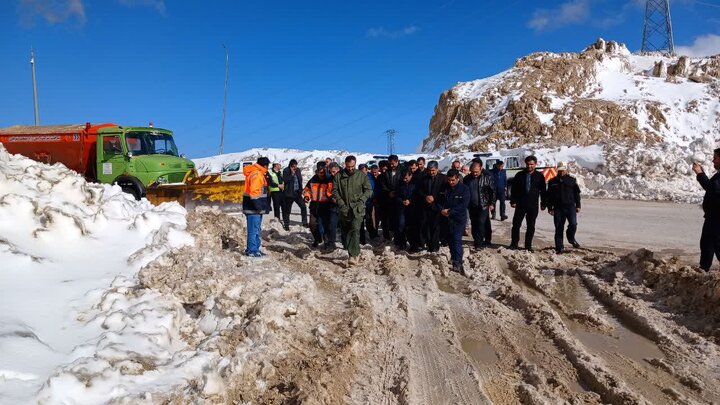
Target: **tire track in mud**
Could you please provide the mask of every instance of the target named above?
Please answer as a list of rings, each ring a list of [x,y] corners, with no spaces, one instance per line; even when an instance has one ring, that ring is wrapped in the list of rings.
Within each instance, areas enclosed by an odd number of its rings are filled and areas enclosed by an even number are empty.
[[[526,324],[522,315],[491,297],[496,283],[491,272],[483,270],[483,274],[478,273],[474,281],[455,274],[434,274],[434,279],[441,291],[439,300],[450,310],[454,330],[468,359],[477,371],[483,387],[493,403],[541,403],[554,402],[561,398],[566,401],[576,399],[582,402],[597,402],[598,396],[587,392],[578,384],[576,371],[551,342],[533,337],[543,334],[535,326]],[[496,263],[488,261],[480,267],[497,267]]]
[[[438,304],[437,289],[429,269],[436,267],[431,261],[424,259],[419,261],[411,259],[404,255],[396,255],[386,250],[381,253],[378,272],[388,274],[406,291],[409,334],[409,349],[407,361],[410,375],[409,398],[410,403],[436,404],[452,403],[475,404],[490,403],[480,384],[477,372],[464,354],[453,328],[448,311]]]
[[[570,255],[570,259],[555,260],[554,255],[538,266],[532,261],[543,256],[535,256],[529,260],[511,258],[510,268],[542,294],[550,312],[555,311],[565,329],[571,332],[581,344],[578,348],[600,358],[608,373],[648,400],[658,403],[676,402],[717,401],[716,393],[699,392],[698,387],[703,385],[696,376],[688,373],[684,366],[677,370],[667,362],[675,364],[684,362],[678,356],[666,357],[674,352],[682,353],[682,358],[689,359],[686,346],[669,344],[668,332],[677,330],[678,325],[659,322],[643,310],[641,315],[635,311],[640,303],[638,299],[632,299],[606,285],[591,273],[592,265],[615,257],[604,252],[581,252],[577,255]],[[610,331],[603,328],[578,328],[568,316],[575,315],[567,310],[572,307],[566,297],[556,295],[558,277],[570,277],[580,288],[580,300],[590,301],[589,304],[601,307],[601,317],[610,318],[605,324],[610,326]],[[592,317],[584,320],[596,321]],[[618,343],[612,345],[614,338]]]
[[[346,398],[349,403],[415,404],[466,403],[546,403],[550,402],[593,403],[707,403],[719,399],[713,382],[720,375],[717,346],[680,326],[668,314],[652,308],[652,302],[644,302],[643,311],[638,310],[639,299],[597,275],[600,268],[619,257],[609,252],[582,250],[561,257],[542,250],[533,255],[501,249],[475,252],[467,256],[470,269],[468,279],[448,271],[445,255],[407,255],[386,246],[372,248],[363,248],[361,265],[348,269],[341,268],[343,257],[326,257],[304,248],[297,250],[299,266],[310,267],[319,262],[324,263],[325,276],[342,286],[342,294],[361,297],[359,305],[367,308],[361,321],[365,335],[356,340],[354,350],[359,361]],[[646,353],[634,354],[632,345],[653,348]],[[693,364],[707,363],[693,370]],[[562,288],[572,290],[564,294]]]

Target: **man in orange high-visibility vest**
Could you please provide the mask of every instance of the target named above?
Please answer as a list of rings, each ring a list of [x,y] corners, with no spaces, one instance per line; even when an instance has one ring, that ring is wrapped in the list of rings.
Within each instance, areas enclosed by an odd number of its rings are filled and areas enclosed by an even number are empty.
[[[309,225],[313,236],[314,241],[311,247],[316,248],[325,238],[326,234],[332,234],[333,240],[326,242],[326,248],[334,247],[334,233],[331,227],[330,220],[331,208],[332,182],[326,175],[326,167],[318,165],[316,173],[308,182],[303,190],[303,197],[306,203],[309,203],[310,219]]]
[[[260,157],[255,164],[246,166],[242,169],[245,176],[245,188],[242,207],[247,220],[247,227],[248,233],[247,244],[245,254],[251,257],[260,257],[266,255],[260,251],[260,236],[262,219],[262,215],[269,213],[270,208],[267,196],[268,194],[268,186],[265,174],[267,173],[270,162],[267,157]]]

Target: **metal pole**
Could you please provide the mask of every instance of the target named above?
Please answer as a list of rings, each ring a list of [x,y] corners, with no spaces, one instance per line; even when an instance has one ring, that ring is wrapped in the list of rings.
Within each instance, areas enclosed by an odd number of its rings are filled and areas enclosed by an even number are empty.
[[[223,43],[223,48],[225,49],[226,57],[226,71],[224,89],[224,96],[223,111],[221,129],[221,135],[219,152],[221,156],[223,153],[224,131],[225,120],[226,114],[227,90],[228,85],[229,63],[229,53],[227,48]]]
[[[31,58],[30,62],[32,71],[33,93],[34,97],[34,118],[35,126],[39,126],[39,116],[38,97],[36,79],[35,60],[34,55],[34,51],[31,47]]]

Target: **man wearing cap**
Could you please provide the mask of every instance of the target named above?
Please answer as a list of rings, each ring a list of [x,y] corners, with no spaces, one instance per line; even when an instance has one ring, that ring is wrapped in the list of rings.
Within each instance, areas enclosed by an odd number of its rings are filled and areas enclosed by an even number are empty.
[[[381,196],[383,219],[383,237],[387,242],[392,238],[391,233],[394,235],[396,233],[398,225],[398,208],[395,203],[398,185],[402,182],[402,174],[399,165],[399,160],[398,156],[393,154],[388,157],[388,161],[389,167],[387,171],[381,174],[380,178]]]
[[[537,164],[537,159],[533,154],[525,158],[526,168],[516,174],[513,179],[511,193],[511,207],[515,208],[512,227],[510,249],[517,249],[520,236],[520,228],[524,219],[527,225],[525,237],[525,249],[533,253],[532,241],[534,236],[536,220],[540,209],[544,210],[546,206],[546,182],[543,174],[536,170]],[[538,207],[538,200],[540,200],[540,207]]]
[[[349,256],[348,267],[359,263],[360,250],[359,237],[360,226],[365,214],[366,200],[372,196],[373,191],[370,185],[367,175],[356,169],[356,158],[352,155],[345,158],[345,169],[333,177],[332,199],[337,205],[342,236],[343,246],[348,249]]]
[[[419,211],[421,230],[419,244],[422,248],[426,243],[429,252],[438,252],[440,245],[440,237],[442,220],[443,216],[440,213],[441,205],[441,192],[446,182],[446,176],[439,172],[439,166],[437,161],[429,161],[427,167],[426,174],[416,189],[416,191],[421,207]]]
[[[557,176],[552,179],[548,182],[547,201],[548,213],[554,217],[555,233],[555,249],[557,254],[564,254],[563,237],[563,231],[566,220],[568,224],[566,233],[568,241],[575,248],[581,247],[575,238],[577,226],[577,214],[581,209],[581,204],[580,189],[575,178],[568,174],[568,168],[565,162],[558,162],[557,169]]]

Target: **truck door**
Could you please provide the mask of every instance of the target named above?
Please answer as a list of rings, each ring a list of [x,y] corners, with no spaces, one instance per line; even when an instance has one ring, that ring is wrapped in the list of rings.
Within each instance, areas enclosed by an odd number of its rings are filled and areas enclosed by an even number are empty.
[[[97,144],[98,180],[103,183],[111,183],[116,178],[127,171],[126,151],[122,141],[122,137],[118,134],[98,135]]]

